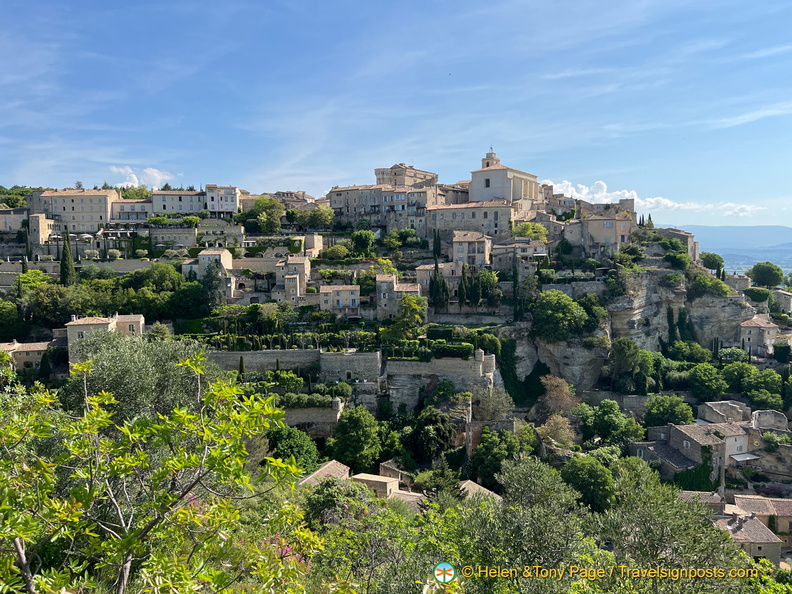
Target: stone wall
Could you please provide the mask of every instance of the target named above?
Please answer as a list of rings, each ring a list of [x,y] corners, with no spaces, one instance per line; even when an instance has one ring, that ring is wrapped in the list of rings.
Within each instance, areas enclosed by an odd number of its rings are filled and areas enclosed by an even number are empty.
[[[313,438],[326,438],[331,436],[341,414],[343,410],[342,406],[338,411],[331,408],[306,408],[286,409],[285,414],[285,422],[288,426],[297,428],[304,431]]]
[[[490,429],[490,431],[495,432],[503,430],[509,431],[515,434],[517,433],[519,424],[516,419],[509,419],[498,421],[474,421],[466,424],[465,429],[465,441],[467,456],[471,456],[473,452],[480,442],[483,429],[487,425]]]
[[[606,289],[605,283],[601,281],[581,281],[564,284],[546,284],[541,286],[543,291],[552,290],[557,290],[575,298],[579,298],[587,294],[594,294],[598,296],[602,296]]]
[[[335,353],[322,351],[319,357],[321,378],[325,382],[331,382],[336,380],[343,381],[375,382],[380,375],[381,369],[381,355],[379,351],[373,352],[358,352],[354,351]]]
[[[491,366],[494,355],[485,355],[482,360],[471,359],[467,360],[451,358],[434,359],[430,362],[408,361],[387,361],[387,387],[394,409],[404,402],[409,411],[417,405],[422,391],[428,384],[447,379],[453,382],[458,391],[473,391],[477,389],[490,390],[493,386],[493,373],[485,373],[485,368]]]
[[[286,349],[282,350],[240,351],[210,351],[208,355],[210,359],[219,365],[224,371],[238,371],[240,356],[244,357],[245,367],[248,372],[262,372],[276,369],[279,360],[281,369],[295,369],[299,367],[304,368],[319,361],[320,353],[318,349]]]
[[[753,428],[759,430],[774,430],[787,432],[789,428],[789,422],[787,418],[783,413],[773,410],[757,410],[752,413],[751,420]]]
[[[428,320],[431,322],[445,324],[458,324],[462,325],[473,324],[502,324],[507,322],[512,319],[511,309],[504,306],[500,311],[509,310],[508,314],[487,315],[483,314],[447,313],[435,313],[430,309]],[[455,305],[450,307],[456,308]]]

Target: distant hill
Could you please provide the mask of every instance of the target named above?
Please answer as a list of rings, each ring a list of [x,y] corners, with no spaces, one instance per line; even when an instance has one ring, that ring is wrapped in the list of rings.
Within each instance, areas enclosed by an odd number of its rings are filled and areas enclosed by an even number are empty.
[[[727,249],[734,252],[742,251],[746,248],[754,249],[792,243],[792,227],[782,226],[716,226],[682,225],[678,227],[694,234],[701,247],[701,251],[716,251],[720,249]]]
[[[770,261],[778,265],[786,271],[792,270],[792,227],[782,226],[715,226],[683,225],[678,227],[694,234],[700,246],[700,250],[718,253],[725,259],[725,266],[728,272],[742,272],[760,261]]]

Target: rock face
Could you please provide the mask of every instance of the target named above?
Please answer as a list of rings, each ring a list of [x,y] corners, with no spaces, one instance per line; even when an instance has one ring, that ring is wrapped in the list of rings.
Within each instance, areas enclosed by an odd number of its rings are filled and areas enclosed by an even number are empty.
[[[657,351],[660,347],[659,338],[667,340],[668,334],[667,309],[669,305],[676,311],[684,306],[685,290],[664,288],[657,282],[668,274],[665,270],[658,272],[649,272],[634,276],[631,280],[630,293],[611,301],[607,307],[609,313],[612,338],[630,338],[642,349]]]
[[[694,326],[697,340],[703,347],[710,347],[715,338],[723,341],[725,345],[736,344],[739,338],[740,323],[753,318],[756,312],[754,308],[745,303],[742,297],[714,297],[704,296],[686,304],[690,318]]]
[[[592,388],[597,382],[601,374],[602,368],[608,354],[608,349],[604,348],[589,349],[582,346],[580,338],[575,340],[552,343],[546,343],[540,340],[536,341],[539,359],[549,367],[552,374],[561,377],[580,390],[587,390]]]

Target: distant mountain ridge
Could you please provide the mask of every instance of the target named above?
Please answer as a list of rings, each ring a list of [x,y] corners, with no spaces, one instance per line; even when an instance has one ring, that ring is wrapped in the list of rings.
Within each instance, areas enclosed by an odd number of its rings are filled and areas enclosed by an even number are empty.
[[[770,247],[780,247],[784,244],[792,244],[792,227],[776,225],[758,226],[716,226],[682,225],[678,228],[694,233],[702,251],[714,251],[725,248],[734,251],[744,250],[745,248],[754,249]]]
[[[683,225],[679,228],[694,234],[702,252],[706,251],[718,253],[725,259],[725,268],[729,271],[742,272],[760,261],[771,261],[786,271],[792,270],[792,227],[776,225],[758,226],[717,226]]]

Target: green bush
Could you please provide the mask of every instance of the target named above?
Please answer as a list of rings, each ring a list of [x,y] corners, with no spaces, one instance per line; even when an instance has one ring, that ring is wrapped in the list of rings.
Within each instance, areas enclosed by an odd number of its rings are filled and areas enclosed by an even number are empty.
[[[692,261],[689,255],[685,252],[669,252],[662,258],[666,261],[670,263],[673,268],[681,270],[688,270],[692,262]]]
[[[758,303],[762,303],[768,301],[771,295],[771,291],[767,289],[763,288],[755,287],[750,287],[743,290],[744,295],[751,299],[753,301]]]
[[[276,406],[282,408],[330,408],[332,404],[332,397],[328,394],[321,394],[317,393],[309,394],[303,394],[288,393],[276,396]]]

